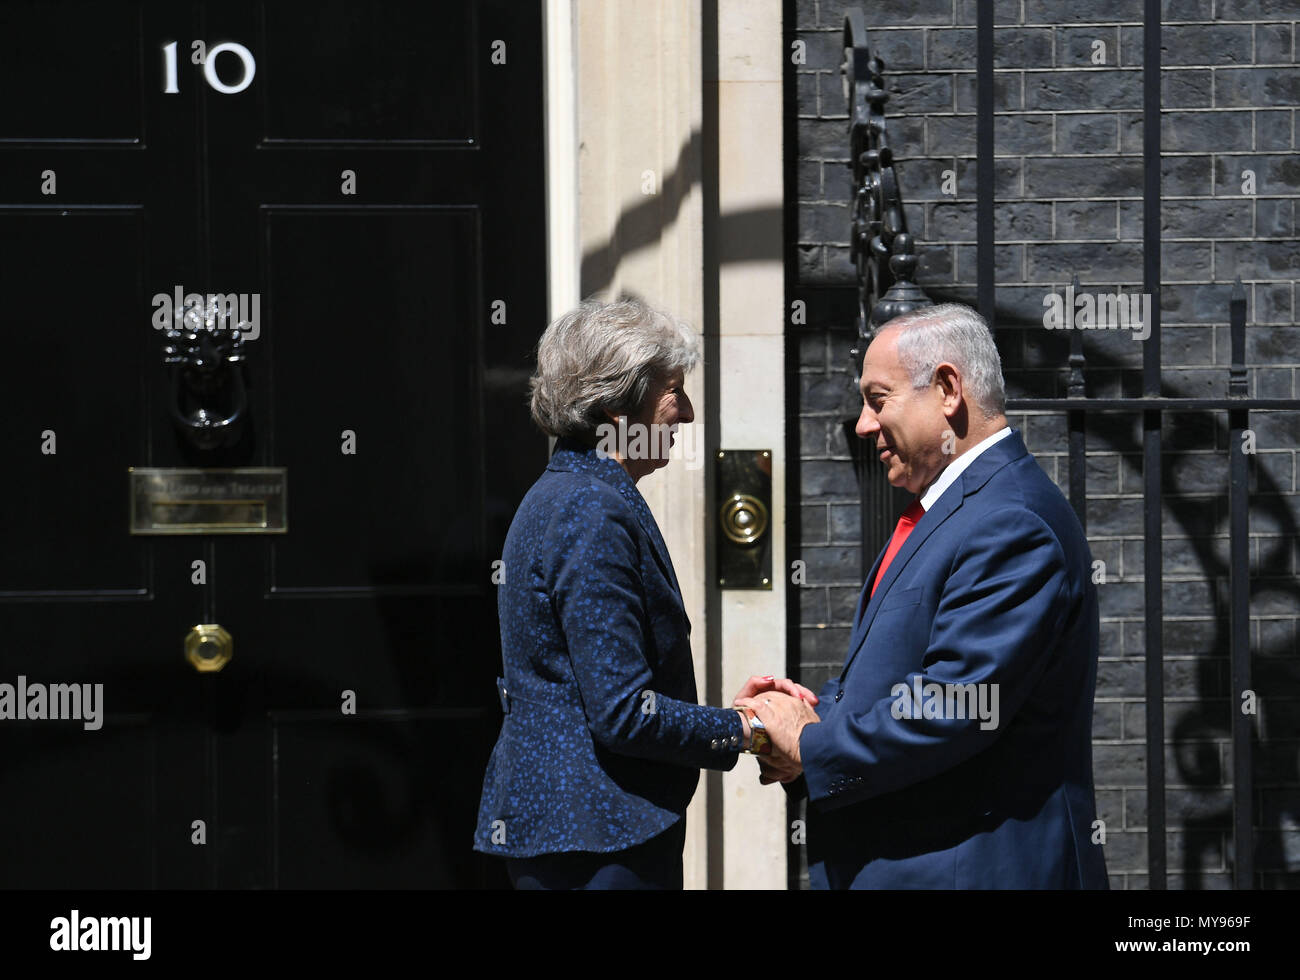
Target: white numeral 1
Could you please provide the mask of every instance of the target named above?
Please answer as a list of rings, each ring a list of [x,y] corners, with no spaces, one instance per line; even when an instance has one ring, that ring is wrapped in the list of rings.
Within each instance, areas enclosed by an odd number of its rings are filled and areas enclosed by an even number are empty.
[[[164,47],[165,71],[165,83],[164,94],[175,94],[179,93],[177,81],[177,63],[176,58],[177,42],[173,41]]]

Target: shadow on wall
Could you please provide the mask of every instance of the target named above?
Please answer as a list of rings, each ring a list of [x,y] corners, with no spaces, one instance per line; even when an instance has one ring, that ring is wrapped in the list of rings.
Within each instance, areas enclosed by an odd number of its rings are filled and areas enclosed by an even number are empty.
[[[694,129],[679,151],[675,167],[658,183],[658,174],[648,171],[642,175],[643,201],[622,208],[609,239],[585,252],[581,260],[580,291],[584,297],[604,291],[611,283],[623,259],[641,250],[657,245],[665,231],[675,223],[686,199],[701,186],[701,164],[702,142],[700,132]],[[719,247],[718,263],[754,261],[782,262],[784,258],[783,230],[784,212],[778,201],[770,207],[753,208],[720,215],[716,236]]]

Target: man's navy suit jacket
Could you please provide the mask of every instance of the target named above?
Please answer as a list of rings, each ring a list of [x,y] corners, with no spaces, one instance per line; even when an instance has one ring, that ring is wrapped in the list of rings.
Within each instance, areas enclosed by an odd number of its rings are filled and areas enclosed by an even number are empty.
[[[871,595],[880,557],[863,588],[845,665],[820,694],[820,722],[803,728],[800,748],[809,803],[807,839],[811,884],[824,888],[1107,888],[1101,845],[1094,842],[1095,805],[1091,764],[1091,733],[1098,650],[1098,610],[1089,549],[1076,515],[1014,431],[980,454],[919,520]],[[924,684],[982,686],[989,709],[996,683],[998,724],[991,728],[967,696],[980,688],[926,688]],[[933,695],[942,690],[957,695],[940,709]],[[915,703],[916,678],[924,697]]]
[[[489,853],[518,858],[568,851],[611,852],[643,843],[683,819],[702,767],[729,771],[738,759],[743,728],[735,709],[699,706],[689,636],[690,626],[667,549],[647,504],[621,464],[575,442],[561,438],[545,473],[524,497],[507,534],[498,599],[504,668],[503,725],[485,775],[474,848]]]

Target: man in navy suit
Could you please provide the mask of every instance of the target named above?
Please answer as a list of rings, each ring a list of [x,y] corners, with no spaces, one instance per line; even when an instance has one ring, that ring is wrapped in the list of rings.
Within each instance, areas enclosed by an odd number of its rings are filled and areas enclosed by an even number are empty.
[[[916,495],[863,589],[844,667],[820,693],[819,718],[807,702],[775,691],[737,700],[760,718],[775,748],[763,776],[809,798],[807,842],[811,884],[820,888],[1108,888],[1097,826],[1091,768],[1091,729],[1098,648],[1098,609],[1088,544],[1072,509],[1006,422],[1000,360],[986,323],[970,308],[948,303],[893,319],[881,330],[866,352],[860,384],[863,406],[856,434],[873,442],[893,484]]]

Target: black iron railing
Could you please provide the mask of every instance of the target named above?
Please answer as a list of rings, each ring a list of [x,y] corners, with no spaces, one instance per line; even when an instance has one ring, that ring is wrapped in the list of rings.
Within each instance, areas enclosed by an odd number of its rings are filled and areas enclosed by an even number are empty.
[[[848,112],[853,195],[851,206],[850,246],[858,277],[857,340],[850,353],[854,381],[860,376],[863,354],[875,333],[889,318],[933,304],[913,280],[917,262],[913,238],[909,232],[888,138],[884,108],[888,98],[883,81],[883,62],[870,51],[862,10],[847,10],[843,36],[845,59],[842,68]],[[889,486],[884,472],[854,433],[855,419],[843,424],[860,488],[860,510],[863,544],[860,560],[862,578],[866,578],[877,554],[892,533],[897,514],[905,504],[909,494]]]

